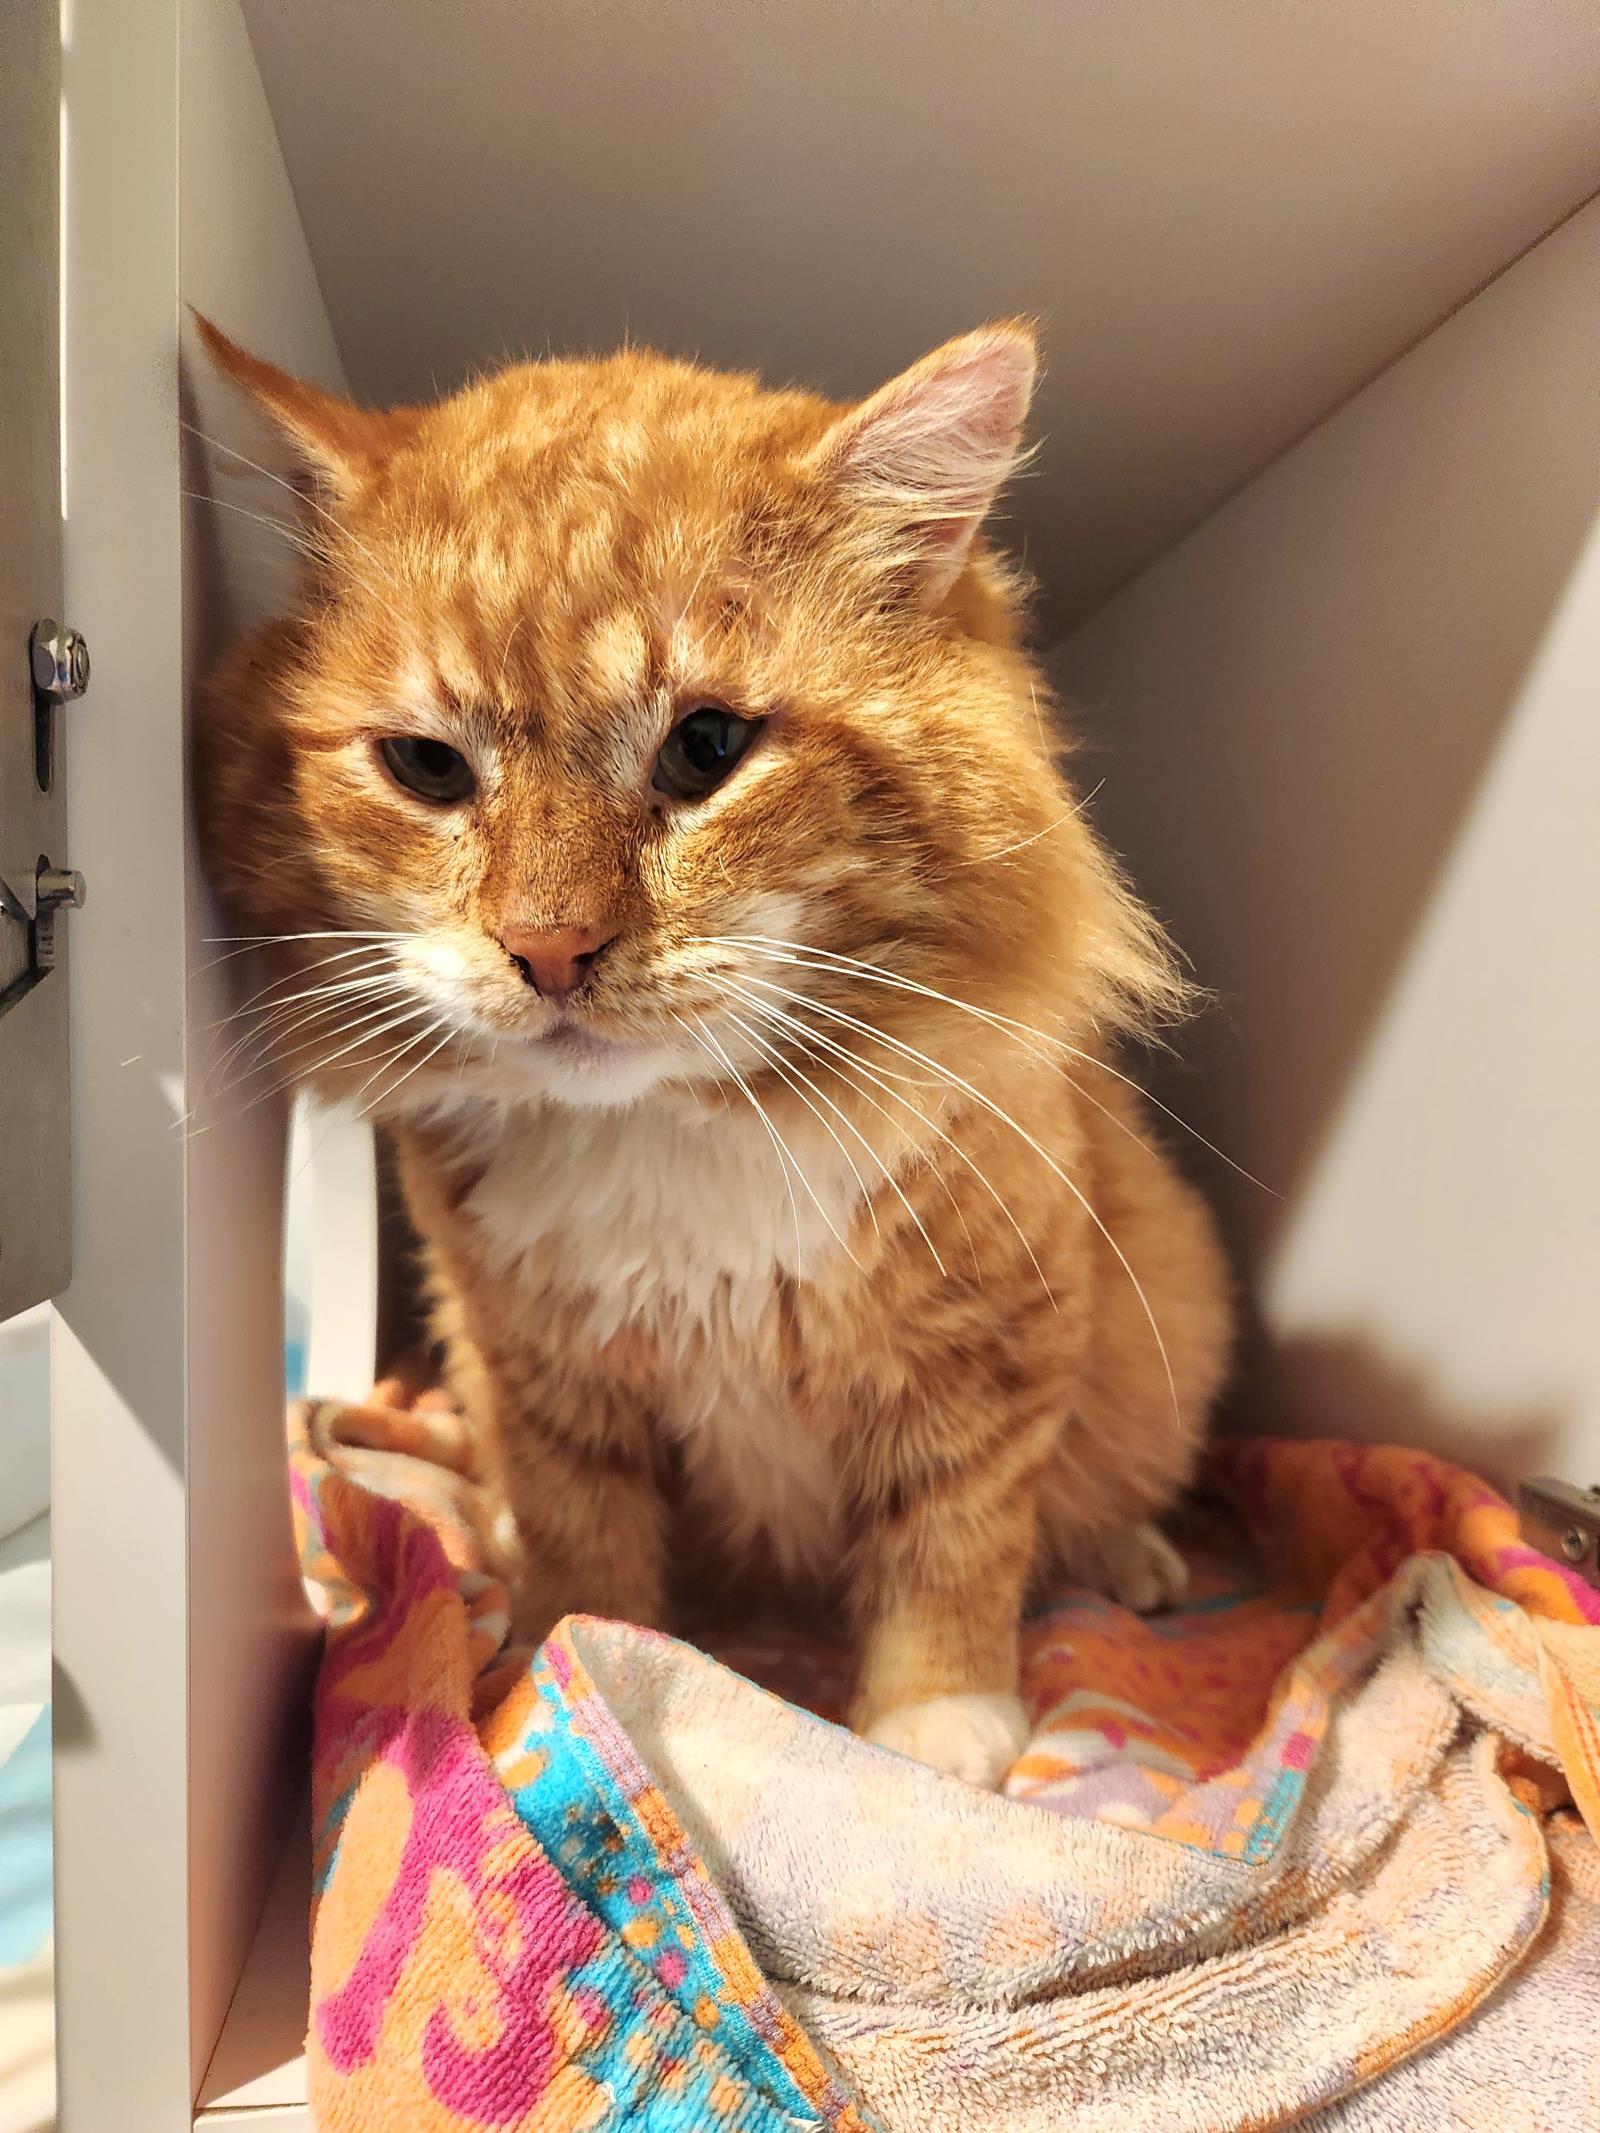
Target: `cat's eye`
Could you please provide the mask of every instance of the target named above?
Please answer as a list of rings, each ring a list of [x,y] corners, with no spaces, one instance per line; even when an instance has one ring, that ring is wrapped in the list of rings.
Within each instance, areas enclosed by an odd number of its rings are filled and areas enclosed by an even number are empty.
[[[721,784],[741,759],[760,727],[761,721],[744,718],[721,705],[706,702],[689,711],[672,730],[660,750],[652,782],[655,789],[687,801],[704,797]]]
[[[436,805],[455,804],[471,797],[477,783],[470,765],[458,751],[447,744],[431,738],[415,736],[389,736],[380,741],[380,753],[389,772],[399,786]]]

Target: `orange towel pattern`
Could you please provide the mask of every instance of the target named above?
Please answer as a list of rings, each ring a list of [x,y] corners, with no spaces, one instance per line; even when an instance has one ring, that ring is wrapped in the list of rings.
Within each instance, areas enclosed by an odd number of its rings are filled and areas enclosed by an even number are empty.
[[[571,1620],[537,1654],[506,1652],[494,1508],[475,1485],[458,1424],[438,1402],[405,1408],[395,1394],[355,1409],[308,1403],[295,1415],[292,1469],[307,1575],[331,1628],[316,1709],[318,1887],[310,2050],[314,2108],[326,2133],[647,2127],[906,2129],[951,2122],[984,2133],[1168,2124],[1227,2132],[1315,2118],[1319,2130],[1384,2124],[1376,2099],[1404,2076],[1409,2124],[1485,2066],[1516,2081],[1526,2126],[1554,2125],[1591,2075],[1580,2008],[1600,1992],[1600,1876],[1578,1812],[1600,1825],[1600,1594],[1519,1543],[1510,1507],[1473,1478],[1414,1451],[1264,1440],[1223,1448],[1188,1546],[1195,1588],[1181,1611],[1142,1621],[1085,1592],[1065,1591],[1027,1627],[1024,1680],[1035,1732],[998,1800],[920,1770],[806,1714],[838,1709],[844,1657],[827,1643],[748,1627],[716,1641],[717,1658],[625,1625]]]

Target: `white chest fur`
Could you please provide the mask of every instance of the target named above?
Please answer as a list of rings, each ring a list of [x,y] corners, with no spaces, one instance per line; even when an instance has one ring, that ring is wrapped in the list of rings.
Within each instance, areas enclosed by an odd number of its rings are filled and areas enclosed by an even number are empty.
[[[810,1273],[840,1248],[858,1209],[862,1186],[836,1145],[820,1133],[784,1129],[794,1162],[784,1162],[756,1116],[736,1110],[707,1117],[668,1102],[643,1101],[617,1111],[546,1109],[510,1113],[495,1129],[488,1168],[468,1204],[493,1257],[508,1269],[524,1261],[543,1278],[558,1266],[565,1284],[593,1295],[593,1331],[602,1341],[630,1320],[670,1336],[674,1329],[754,1326],[765,1312],[779,1276]]]
[[[531,1287],[558,1269],[561,1283],[590,1295],[590,1331],[601,1345],[627,1323],[644,1325],[675,1352],[666,1422],[680,1440],[689,1486],[716,1529],[743,1554],[765,1536],[786,1572],[823,1564],[830,1554],[836,1496],[822,1418],[794,1413],[779,1387],[765,1382],[741,1336],[755,1330],[771,1304],[780,1276],[810,1273],[839,1250],[859,1209],[862,1185],[830,1137],[784,1129],[793,1162],[782,1160],[759,1120],[736,1111],[707,1118],[674,1106],[645,1102],[612,1112],[548,1109],[512,1114],[497,1126],[488,1168],[467,1205],[492,1255],[510,1271],[526,1267]]]

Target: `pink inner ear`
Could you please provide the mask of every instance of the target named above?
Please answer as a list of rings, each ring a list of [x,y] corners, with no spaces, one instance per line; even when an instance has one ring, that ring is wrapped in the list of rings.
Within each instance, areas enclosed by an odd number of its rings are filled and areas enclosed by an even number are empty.
[[[992,328],[947,344],[873,395],[837,427],[829,455],[844,487],[864,505],[898,521],[933,569],[941,590],[958,572],[972,538],[1016,460],[1035,373],[1035,351],[1024,332]]]

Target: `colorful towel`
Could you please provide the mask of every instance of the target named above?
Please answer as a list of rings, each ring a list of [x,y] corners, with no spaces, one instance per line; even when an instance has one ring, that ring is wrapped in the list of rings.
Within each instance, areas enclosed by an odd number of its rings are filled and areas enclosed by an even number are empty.
[[[48,1516],[30,1518],[14,1532],[0,1532],[0,2127],[7,2133],[43,2133],[55,2124],[52,1859],[52,1738],[50,1696],[50,1569]],[[0,1413],[0,1425],[10,1426],[14,1416]],[[18,1419],[25,1426],[32,1416],[24,1409]]]
[[[405,1408],[393,1387],[360,1409],[305,1402],[293,1415],[293,1480],[308,1582],[330,1625],[317,1697],[314,1784],[317,1889],[308,2069],[320,2133],[831,2128],[992,2133],[1219,2133],[1304,2124],[1324,2133],[1476,2126],[1526,2133],[1600,2122],[1600,1867],[1600,1594],[1518,1543],[1512,1513],[1484,1485],[1417,1452],[1258,1441],[1219,1454],[1209,1509],[1192,1539],[1194,1597],[1177,1613],[1145,1622],[1070,1590],[1029,1626],[1024,1677],[1035,1733],[1000,1798],[977,1793],[872,1747],[743,1677],[748,1672],[825,1712],[838,1707],[843,1660],[828,1647],[757,1630],[721,1641],[720,1658],[628,1625],[571,1617],[536,1654],[504,1653],[503,1539],[458,1421],[438,1402]]]

